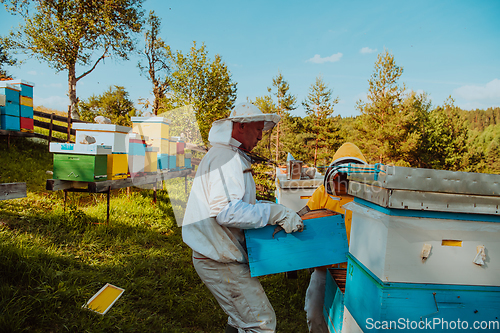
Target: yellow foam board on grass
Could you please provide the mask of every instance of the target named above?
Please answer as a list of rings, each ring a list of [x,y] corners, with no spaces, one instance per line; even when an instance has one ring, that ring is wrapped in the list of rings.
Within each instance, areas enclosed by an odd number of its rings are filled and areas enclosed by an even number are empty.
[[[124,289],[115,286],[108,283],[104,287],[99,290],[87,303],[82,306],[83,307],[100,314],[104,315],[118,299],[124,291]]]

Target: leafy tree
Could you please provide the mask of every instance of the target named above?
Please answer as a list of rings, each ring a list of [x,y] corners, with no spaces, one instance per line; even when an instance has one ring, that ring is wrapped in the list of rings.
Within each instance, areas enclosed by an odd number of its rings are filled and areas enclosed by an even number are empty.
[[[359,143],[363,152],[370,162],[393,163],[398,165],[407,166],[417,163],[422,143],[425,137],[425,126],[427,114],[430,105],[425,94],[417,94],[413,92],[405,95],[405,85],[399,86],[398,81],[403,72],[403,68],[396,65],[393,55],[386,50],[383,54],[379,54],[378,58],[375,64],[375,69],[369,81],[368,104],[358,100],[357,106],[361,113],[357,120],[355,125],[359,135]]]
[[[81,114],[82,120],[92,122],[96,116],[104,116],[110,119],[113,124],[127,126],[131,126],[131,117],[135,116],[137,112],[132,101],[129,98],[128,92],[126,92],[124,87],[115,85],[99,96],[93,95],[85,101],[81,101],[78,106]]]
[[[180,51],[172,52],[169,47],[167,52],[169,64],[171,71],[166,80],[168,90],[162,102],[165,109],[170,110],[190,105],[194,110],[197,122],[194,126],[198,127],[204,142],[208,142],[208,131],[215,120],[227,117],[236,99],[236,83],[232,81],[231,74],[220,55],[216,54],[213,60],[209,59],[205,44],[198,49],[194,41],[189,53],[184,54]],[[179,121],[174,113],[168,112],[163,114],[175,121]]]
[[[0,40],[0,79],[11,79],[10,75],[7,72],[3,67],[6,65],[8,66],[12,66],[16,64],[16,60],[11,57],[8,53],[4,45],[4,41],[1,37]]]
[[[284,126],[289,115],[290,111],[296,109],[295,103],[297,98],[289,93],[289,86],[288,82],[284,78],[280,71],[277,76],[273,78],[272,82],[273,82],[272,86],[276,89],[273,93],[273,88],[268,87],[268,92],[273,94],[277,98],[276,107],[277,114],[281,116],[282,120],[275,128],[276,143],[275,148],[275,159],[278,163],[280,160],[280,156],[285,156],[284,153],[280,155],[280,135],[283,135],[280,132],[280,128]]]
[[[314,137],[313,145],[314,153],[313,163],[316,167],[318,156],[318,149],[326,148],[330,147],[329,140],[334,135],[330,130],[332,126],[330,118],[334,111],[334,106],[339,103],[339,98],[332,99],[332,91],[323,80],[321,76],[318,76],[314,84],[311,85],[309,93],[303,103],[308,119],[310,122],[310,133],[312,133]]]
[[[478,168],[482,159],[482,154],[478,151],[469,146],[469,135],[465,118],[460,115],[458,108],[454,106],[452,98],[449,98],[443,107],[438,107],[430,112],[429,119],[427,158],[431,168],[460,171],[479,171]]]
[[[34,0],[2,0],[11,11],[20,14],[24,20],[24,25],[17,30],[11,32],[8,41],[8,48],[19,50],[40,60],[46,61],[49,65],[57,71],[68,71],[68,92],[72,117],[78,118],[76,86],[77,82],[92,72],[100,62],[107,57],[114,56],[123,59],[128,59],[128,55],[134,48],[133,33],[140,32],[142,15],[141,6],[143,0],[85,1],[76,0],[58,1]],[[76,69],[77,64],[88,68],[82,73],[77,76]]]
[[[144,35],[145,39],[145,47],[143,53],[147,60],[147,64],[144,66],[140,61],[138,65],[142,73],[147,73],[148,79],[152,82],[154,99],[152,106],[153,113],[157,116],[161,100],[165,97],[168,81],[161,78],[162,73],[166,75],[169,68],[167,63],[168,59],[168,49],[166,44],[159,36],[161,23],[161,19],[155,15],[154,11],[150,11],[148,19],[146,21],[147,29]]]

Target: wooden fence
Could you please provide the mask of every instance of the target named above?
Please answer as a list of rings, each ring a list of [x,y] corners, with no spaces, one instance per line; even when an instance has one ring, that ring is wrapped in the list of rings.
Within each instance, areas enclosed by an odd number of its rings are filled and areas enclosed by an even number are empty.
[[[44,128],[49,130],[49,136],[40,135],[36,135],[46,138],[49,142],[54,141],[65,141],[60,139],[52,137],[53,132],[58,132],[63,134],[67,134],[67,138],[66,142],[71,142],[70,137],[76,134],[75,130],[70,127],[73,122],[85,122],[80,120],[72,119],[68,117],[59,116],[54,113],[47,113],[39,111],[34,110],[34,116],[50,120],[48,121],[41,121],[34,118],[34,127]],[[64,126],[54,124],[54,121],[65,122],[68,125]]]

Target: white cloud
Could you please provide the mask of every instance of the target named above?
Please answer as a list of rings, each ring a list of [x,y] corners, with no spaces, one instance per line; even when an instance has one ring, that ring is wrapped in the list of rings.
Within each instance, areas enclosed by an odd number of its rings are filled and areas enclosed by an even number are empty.
[[[488,102],[486,101],[500,102],[500,79],[495,79],[482,86],[468,85],[460,87],[454,90],[454,96],[462,98],[468,101],[481,101]]]
[[[317,54],[312,58],[307,60],[306,62],[310,62],[320,64],[327,62],[335,62],[340,60],[343,55],[343,54],[339,52],[328,57],[326,57],[322,58],[319,54]]]
[[[377,52],[377,49],[372,49],[368,47],[363,47],[362,49],[361,47],[360,53],[364,54],[368,54],[372,53]]]
[[[35,105],[39,106],[43,106],[48,108],[53,109],[64,111],[66,111],[68,107],[69,101],[68,97],[55,96],[51,96],[42,98],[38,98],[35,94],[33,101]]]
[[[60,83],[52,83],[50,84],[43,84],[42,87],[49,88],[62,88],[62,84]]]
[[[36,74],[37,76],[37,72],[35,71],[28,71],[27,74],[35,76]]]

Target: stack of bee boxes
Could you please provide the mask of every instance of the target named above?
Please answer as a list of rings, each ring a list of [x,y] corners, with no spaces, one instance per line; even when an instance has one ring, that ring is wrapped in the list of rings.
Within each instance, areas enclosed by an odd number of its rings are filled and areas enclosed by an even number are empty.
[[[30,132],[34,132],[33,107],[33,90],[34,84],[23,80],[15,80],[13,81],[8,81],[12,83],[11,84],[20,89],[20,98],[19,102],[20,106],[20,127],[21,131]]]
[[[107,168],[107,158],[112,152],[112,147],[103,145],[90,144],[55,143],[51,142],[49,147],[49,151],[54,153],[53,174],[54,179],[90,182],[102,181],[108,179]]]
[[[131,132],[128,136],[129,140],[128,151],[128,160],[129,172],[132,177],[144,172],[146,159],[146,143],[147,137],[137,133]]]
[[[155,171],[158,169],[162,170],[170,168],[168,164],[170,151],[169,138],[169,120],[163,117],[158,117],[132,117],[131,119],[133,123],[132,131],[141,135],[147,136],[147,146],[155,149],[149,149],[150,157],[156,154],[156,167]],[[152,172],[154,168],[150,160],[150,162],[145,163],[149,165],[146,172]]]
[[[76,129],[76,144],[94,144],[111,146],[111,152],[107,157],[107,179],[110,180],[127,178],[128,174],[128,157],[127,152],[129,148],[129,140],[128,135],[131,129],[130,127],[108,124],[78,123],[73,123],[73,129]]]
[[[349,177],[349,194],[355,197],[354,201],[343,206],[352,211],[352,222],[345,290],[339,294],[336,281],[326,282],[334,286],[325,296],[325,317],[334,331],[353,332],[361,329],[365,332],[376,332],[390,328],[406,331],[430,327],[435,331],[453,332],[462,321],[461,329],[466,328],[471,329],[474,322],[489,322],[496,326],[491,331],[499,330],[498,316],[500,303],[500,175],[386,166],[382,165],[379,170],[371,174],[352,173]],[[348,320],[350,329],[342,327]],[[334,318],[345,318],[343,322]]]
[[[0,124],[1,122],[0,128],[4,130],[20,131],[29,132],[33,132],[34,127],[33,114],[33,88],[34,84],[23,80],[9,80],[0,82]]]
[[[4,130],[15,131],[20,131],[20,107],[19,103],[20,99],[20,89],[11,84],[7,83],[9,81],[2,81],[0,84],[0,95],[2,96],[0,99],[0,129]]]

